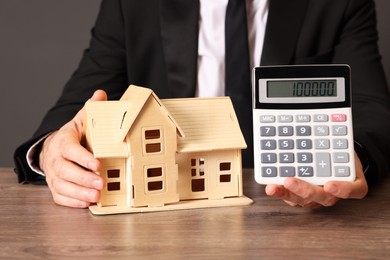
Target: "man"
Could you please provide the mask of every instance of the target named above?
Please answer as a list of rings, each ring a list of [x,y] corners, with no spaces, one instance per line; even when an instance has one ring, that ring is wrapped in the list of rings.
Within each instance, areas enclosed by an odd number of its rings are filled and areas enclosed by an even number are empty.
[[[228,0],[166,0],[162,1],[112,0],[103,0],[100,12],[93,31],[90,47],[84,54],[80,65],[66,86],[58,102],[48,113],[32,139],[17,149],[15,157],[19,181],[38,182],[46,181],[56,203],[73,207],[85,207],[99,199],[99,191],[103,186],[102,178],[93,173],[99,170],[100,163],[80,145],[84,116],[82,106],[87,99],[100,100],[111,99],[118,99],[130,83],[152,88],[160,98],[177,97],[190,97],[201,93],[209,86],[218,85],[217,91],[225,88],[223,60],[225,55],[218,52],[224,41],[210,39],[215,33],[219,34],[225,19],[223,15],[229,8]],[[367,180],[371,183],[390,171],[387,162],[389,158],[390,138],[386,131],[390,128],[390,99],[377,45],[375,6],[373,0],[247,0],[247,6],[251,66],[266,65],[336,63],[348,64],[352,67],[353,104],[356,170],[356,182],[329,182],[324,187],[314,186],[294,178],[287,179],[283,186],[270,185],[266,187],[267,194],[282,199],[291,206],[313,207],[334,205],[339,198],[363,198],[367,192]],[[232,97],[248,146],[243,156],[244,168],[253,166],[250,82],[241,86],[242,98]],[[207,73],[209,67],[222,73]],[[217,61],[207,63],[209,55]]]

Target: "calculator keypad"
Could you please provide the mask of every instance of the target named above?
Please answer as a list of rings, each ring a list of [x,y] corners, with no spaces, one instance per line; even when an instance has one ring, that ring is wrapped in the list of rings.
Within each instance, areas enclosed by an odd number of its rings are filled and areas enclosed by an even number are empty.
[[[288,114],[286,110],[284,112],[264,114],[258,115],[259,127],[259,150],[257,154],[255,150],[255,160],[258,160],[258,166],[262,178],[298,177],[303,179],[317,177],[323,178],[323,180],[314,182],[316,184],[325,183],[329,177],[335,177],[338,179],[351,176],[351,171],[354,171],[353,160],[353,145],[350,131],[351,123],[348,121],[350,116],[349,112],[339,112],[339,110],[322,112]]]

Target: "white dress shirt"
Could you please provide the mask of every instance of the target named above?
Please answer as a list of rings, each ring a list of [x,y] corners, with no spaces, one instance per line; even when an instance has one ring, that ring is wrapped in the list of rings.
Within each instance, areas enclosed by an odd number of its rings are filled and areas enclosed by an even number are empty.
[[[225,56],[225,17],[228,0],[200,0],[199,36],[198,43],[198,70],[197,83],[195,95],[198,97],[205,97],[224,96],[225,90],[225,64],[224,60]],[[259,66],[260,62],[268,13],[269,0],[241,0],[246,2],[248,26],[248,36],[250,56],[250,67]]]
[[[200,8],[198,50],[198,71],[196,93],[196,97],[207,97],[224,96],[225,88],[225,66],[224,62],[225,42],[225,17],[228,0],[200,0]],[[248,30],[248,34],[250,57],[250,66],[252,67],[260,65],[261,56],[268,13],[268,0],[245,0],[247,8]],[[31,169],[39,174],[44,175],[37,165],[34,165],[33,156],[36,146],[47,137],[44,137],[31,147],[27,154],[27,161]]]

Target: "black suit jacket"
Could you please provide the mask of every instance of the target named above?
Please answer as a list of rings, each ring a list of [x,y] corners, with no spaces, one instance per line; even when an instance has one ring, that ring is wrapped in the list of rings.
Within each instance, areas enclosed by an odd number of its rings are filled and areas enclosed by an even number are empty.
[[[96,89],[103,89],[108,93],[109,99],[118,99],[130,83],[152,88],[160,98],[189,97],[194,96],[196,83],[199,4],[199,0],[103,0],[97,20],[92,32],[90,46],[84,53],[79,66],[66,85],[62,94],[55,106],[48,112],[34,137],[18,148],[15,154],[16,167],[20,182],[40,182],[44,179],[35,174],[28,168],[25,158],[28,147],[41,136],[60,127],[72,118]],[[370,162],[370,176],[386,173],[390,170],[387,163],[389,158],[390,136],[387,132],[390,127],[389,95],[377,45],[377,39],[375,6],[373,0],[270,0],[269,13],[261,61],[261,65],[295,64],[345,63],[351,65],[352,71],[354,129],[355,139],[367,149]],[[243,161],[244,167],[251,167],[253,162],[252,150],[251,95],[250,86],[244,86],[243,91],[245,98],[241,104],[234,104],[248,145]]]

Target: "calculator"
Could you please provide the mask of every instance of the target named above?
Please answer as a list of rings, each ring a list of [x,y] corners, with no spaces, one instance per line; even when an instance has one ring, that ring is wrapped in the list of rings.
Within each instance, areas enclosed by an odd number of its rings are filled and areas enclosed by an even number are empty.
[[[261,184],[278,184],[282,185],[287,177],[293,177],[301,179],[315,185],[322,185],[329,181],[355,181],[354,147],[352,121],[351,99],[350,67],[346,65],[293,65],[291,66],[266,66],[254,68],[253,73],[254,82],[253,87],[253,123],[254,145],[254,171],[256,181]]]

